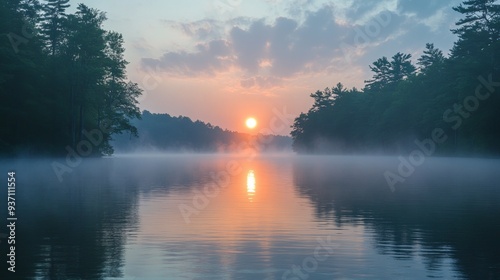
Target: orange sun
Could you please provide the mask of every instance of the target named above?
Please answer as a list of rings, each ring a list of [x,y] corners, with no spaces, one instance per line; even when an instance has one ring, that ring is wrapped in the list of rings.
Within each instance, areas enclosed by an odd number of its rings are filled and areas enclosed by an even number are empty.
[[[252,118],[247,118],[246,121],[246,126],[251,129],[255,128],[257,126],[257,122],[256,119],[251,117]]]

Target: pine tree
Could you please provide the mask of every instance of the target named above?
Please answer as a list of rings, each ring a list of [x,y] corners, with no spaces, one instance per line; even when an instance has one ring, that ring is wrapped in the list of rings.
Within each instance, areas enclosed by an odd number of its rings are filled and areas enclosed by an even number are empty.
[[[466,16],[456,23],[460,28],[453,30],[453,32],[462,36],[469,32],[477,32],[486,31],[491,35],[490,39],[493,41],[499,38],[498,28],[500,12],[500,4],[495,4],[498,0],[469,0],[452,9]]]
[[[413,75],[416,69],[412,64],[410,60],[412,55],[408,54],[404,54],[399,52],[393,56],[391,62],[385,56],[379,59],[373,63],[373,66],[369,66],[374,73],[372,80],[365,81],[367,90],[379,90],[388,86],[393,85],[398,82],[403,80]]]
[[[42,26],[43,30],[43,34],[47,43],[47,48],[52,56],[55,56],[58,50],[60,42],[62,38],[63,26],[67,18],[66,9],[70,7],[69,0],[47,0],[47,2],[44,6],[44,17],[42,18],[43,22]]]
[[[498,54],[500,51],[500,4],[496,4],[497,0],[469,0],[452,9],[466,16],[455,24],[459,27],[451,31],[459,36],[459,40],[455,44],[452,50],[452,57],[462,60],[467,63],[471,63],[483,68],[488,65],[486,71],[490,73],[495,72],[500,73],[500,58]]]
[[[129,131],[132,135],[137,136],[137,130],[130,122],[131,119],[140,118],[140,111],[138,107],[137,98],[142,94],[142,90],[134,83],[126,81],[126,77],[125,68],[128,63],[124,58],[124,54],[125,50],[123,46],[124,42],[122,34],[114,32],[109,32],[105,35],[106,47],[105,52],[106,58],[105,89],[103,103],[98,104],[98,123],[105,121],[109,123],[110,127],[110,132],[104,134],[105,142],[100,150],[104,154],[113,154],[113,149],[109,143],[112,134],[120,134],[124,131]]]
[[[440,65],[444,62],[445,58],[441,50],[438,49],[434,47],[434,44],[428,43],[426,45],[426,50],[424,50],[423,55],[419,58],[417,63],[420,67],[420,71],[424,72],[430,68],[430,67]]]
[[[391,83],[395,83],[407,78],[411,76],[415,72],[416,68],[412,64],[410,58],[411,60],[411,54],[404,54],[399,52],[392,57],[391,66]]]

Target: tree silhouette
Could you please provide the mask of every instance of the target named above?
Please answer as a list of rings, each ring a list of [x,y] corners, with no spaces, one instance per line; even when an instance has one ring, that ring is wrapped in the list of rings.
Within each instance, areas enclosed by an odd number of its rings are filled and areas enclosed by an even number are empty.
[[[124,58],[123,38],[120,34],[104,30],[102,25],[106,19],[105,13],[80,4],[74,14],[67,14],[68,0],[49,0],[43,6],[37,0],[24,0],[20,1],[6,0],[0,3],[0,59],[2,63],[0,70],[0,90],[3,99],[0,105],[0,154],[67,154],[67,145],[75,149],[80,141],[85,140],[85,134],[97,128],[104,137],[93,149],[95,155],[108,154],[113,151],[109,143],[112,133],[119,133],[127,130],[136,133],[136,129],[131,124],[131,119],[141,116],[136,101],[142,91],[135,83],[128,81],[125,72],[126,62]],[[26,30],[30,31],[30,36],[26,35]]]
[[[418,59],[418,63],[416,63],[420,66],[420,70],[423,72],[427,71],[430,68],[438,65],[442,65],[444,63],[445,59],[444,55],[443,55],[442,51],[434,47],[434,44],[428,43],[426,45],[426,50],[424,50],[423,55]]]
[[[47,48],[52,56],[54,56],[58,50],[60,43],[63,38],[63,28],[65,24],[65,20],[67,19],[66,9],[70,7],[69,0],[47,0],[47,3],[43,7],[44,15],[42,19],[43,20],[42,27],[42,33],[47,43]]]
[[[453,9],[465,15],[457,23],[458,28],[451,31],[459,36],[448,58],[441,51],[428,42],[421,57],[417,58],[419,69],[418,73],[411,62],[411,55],[398,52],[390,60],[386,57],[382,57],[369,66],[373,73],[373,78],[367,81],[362,92],[353,89],[347,91],[340,87],[318,91],[310,96],[314,98],[314,104],[307,113],[302,113],[295,119],[291,134],[294,140],[293,147],[298,152],[356,153],[371,151],[396,153],[409,152],[415,149],[415,139],[428,138],[436,128],[447,129],[448,140],[440,144],[436,154],[473,155],[489,156],[500,154],[500,132],[497,128],[500,121],[500,96],[495,93],[495,87],[500,78],[500,63],[498,54],[500,50],[500,5],[491,0],[469,0]]]
[[[388,86],[393,85],[398,82],[411,76],[415,72],[416,68],[412,64],[410,60],[411,56],[410,54],[404,54],[399,52],[393,56],[391,61],[388,60],[387,57],[383,57],[374,62],[373,66],[369,66],[374,73],[372,80],[364,81],[367,83],[365,87],[369,90],[379,90],[383,88]]]

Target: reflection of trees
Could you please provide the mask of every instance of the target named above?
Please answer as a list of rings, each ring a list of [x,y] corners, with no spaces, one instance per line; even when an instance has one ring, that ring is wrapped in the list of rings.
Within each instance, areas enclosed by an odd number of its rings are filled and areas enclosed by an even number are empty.
[[[123,246],[125,242],[127,230],[137,223],[136,212],[136,191],[133,185],[117,185],[109,181],[111,166],[102,160],[84,163],[74,170],[72,174],[66,174],[63,184],[58,182],[50,166],[50,162],[36,163],[24,163],[18,169],[19,192],[16,199],[19,203],[18,217],[20,226],[17,230],[19,241],[17,249],[19,257],[17,276],[22,278],[36,276],[45,279],[99,279],[103,277],[122,277],[120,268],[123,263]]]
[[[16,202],[18,206],[18,225],[16,229],[17,244],[16,249],[16,276],[20,279],[37,277],[43,279],[101,279],[107,277],[123,278],[124,250],[127,234],[137,229],[138,197],[139,191],[149,191],[153,188],[163,191],[168,191],[170,186],[188,184],[194,180],[192,174],[194,166],[187,166],[187,161],[178,160],[166,166],[164,159],[141,161],[130,159],[105,159],[87,160],[70,173],[65,174],[63,183],[59,182],[51,169],[50,162],[26,162],[19,164],[17,170],[19,187],[16,196]],[[7,268],[3,264],[0,279],[8,279]],[[7,252],[7,243],[2,241],[0,251]],[[6,217],[6,208],[1,206],[0,217]],[[0,258],[1,263],[6,264],[5,254],[1,253]],[[2,191],[0,197],[1,201],[6,201],[6,193]]]
[[[499,163],[492,161],[481,164],[476,161],[454,160],[454,163],[434,160],[428,162],[394,193],[391,192],[382,175],[387,166],[382,159],[377,166],[364,159],[333,160],[317,159],[298,163],[294,167],[294,180],[300,194],[309,198],[314,203],[317,219],[330,220],[341,226],[346,223],[353,224],[362,222],[374,237],[374,245],[379,253],[392,255],[396,258],[412,258],[416,253],[420,254],[429,270],[437,270],[446,256],[451,256],[456,262],[459,270],[467,277],[473,279],[492,279],[500,277],[500,256],[498,252],[500,245],[498,237],[500,233],[500,189],[494,187],[499,178]]]

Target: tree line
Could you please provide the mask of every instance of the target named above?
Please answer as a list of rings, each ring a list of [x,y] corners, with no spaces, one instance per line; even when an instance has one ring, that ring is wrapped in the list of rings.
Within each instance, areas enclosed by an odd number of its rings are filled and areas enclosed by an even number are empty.
[[[142,152],[167,151],[177,152],[181,151],[186,152],[211,152],[234,153],[248,153],[268,151],[291,151],[291,138],[287,136],[271,135],[253,135],[226,130],[208,123],[203,122],[198,120],[194,121],[187,117],[183,116],[171,116],[168,114],[157,114],[144,110],[141,117],[142,118],[133,120],[132,123],[137,129],[139,136],[135,137],[129,134],[116,135],[111,143],[117,152]]]
[[[105,13],[82,4],[78,5],[74,14],[68,14],[69,0],[47,0],[43,2],[36,0],[1,0],[0,5],[0,94],[2,101],[0,105],[0,154],[8,155],[23,154],[37,154],[60,155],[66,153],[69,148],[76,149],[91,131],[98,130],[102,136],[92,149],[95,155],[111,154],[114,150],[110,144],[111,135],[128,131],[137,135],[137,130],[131,123],[132,119],[140,117],[137,99],[142,91],[136,83],[128,81],[126,74],[126,66],[128,62],[124,59],[124,40],[121,34],[102,28],[107,17]]]
[[[500,155],[500,98],[498,93],[500,89],[500,7],[496,0],[468,0],[453,9],[463,15],[452,31],[458,38],[447,57],[431,43],[427,44],[422,56],[413,64],[411,55],[399,52],[390,58],[382,57],[369,66],[373,74],[372,79],[366,81],[363,89],[348,89],[340,82],[334,87],[316,91],[310,95],[314,99],[314,103],[307,113],[302,113],[296,118],[292,127],[293,147],[295,151],[302,153],[393,153],[408,152],[417,148],[415,142],[424,139],[432,139],[435,130],[443,131],[435,153],[453,155]]]

